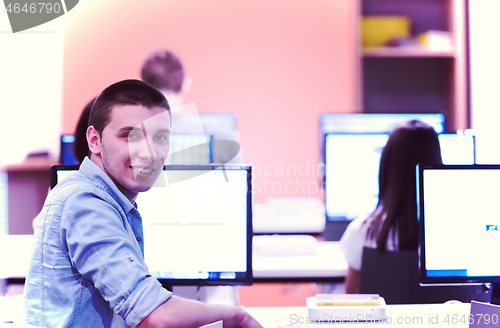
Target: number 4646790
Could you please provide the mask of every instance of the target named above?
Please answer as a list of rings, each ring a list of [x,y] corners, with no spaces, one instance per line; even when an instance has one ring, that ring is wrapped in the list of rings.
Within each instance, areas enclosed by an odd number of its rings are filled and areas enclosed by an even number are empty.
[[[6,11],[10,14],[12,13],[17,14],[22,12],[25,13],[35,14],[38,13],[60,13],[62,9],[60,3],[37,3],[33,2],[31,3],[25,3],[22,7],[20,3],[9,3],[7,7],[6,6]]]
[[[466,323],[473,324],[497,325],[499,323],[499,319],[497,314],[479,314],[475,314],[465,315],[465,314],[460,317],[456,314],[452,315],[446,315],[444,322],[448,324]]]

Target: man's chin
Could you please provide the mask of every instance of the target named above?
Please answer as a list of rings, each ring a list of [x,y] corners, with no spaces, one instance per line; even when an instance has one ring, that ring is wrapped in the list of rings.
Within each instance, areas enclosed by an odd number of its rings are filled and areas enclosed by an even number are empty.
[[[142,190],[139,192],[143,192],[148,190],[152,188],[152,187],[165,186],[165,182],[163,176],[159,174],[162,172],[160,171],[154,176],[152,176],[147,179],[140,179],[136,178],[136,182],[139,187],[137,188]]]

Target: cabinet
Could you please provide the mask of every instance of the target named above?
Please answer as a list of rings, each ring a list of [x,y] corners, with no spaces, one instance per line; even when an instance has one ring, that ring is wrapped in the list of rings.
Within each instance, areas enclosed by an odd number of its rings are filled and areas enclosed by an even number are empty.
[[[33,234],[33,220],[39,213],[43,206],[46,197],[50,188],[50,174],[51,166],[58,162],[48,159],[35,159],[29,160],[22,163],[10,165],[0,168],[2,171],[6,172],[7,178],[7,219],[5,232],[8,234]]]
[[[465,7],[464,0],[357,0],[357,39],[356,54],[357,58],[356,81],[356,107],[357,112],[376,113],[444,113],[446,120],[446,130],[451,131],[470,128],[470,121],[468,111],[465,29]],[[448,49],[419,45],[392,47],[387,46],[364,48],[361,44],[361,21],[363,16],[405,16],[411,20],[411,39],[415,38],[422,33],[429,31],[445,31],[450,33],[452,46]]]

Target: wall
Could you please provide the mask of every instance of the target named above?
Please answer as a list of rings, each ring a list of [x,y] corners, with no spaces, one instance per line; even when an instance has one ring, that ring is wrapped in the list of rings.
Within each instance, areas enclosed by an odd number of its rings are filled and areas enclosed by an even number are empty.
[[[195,102],[200,113],[234,113],[238,116],[242,150],[245,161],[255,166],[255,201],[261,202],[270,196],[308,196],[321,197],[316,169],[319,155],[318,136],[318,115],[327,112],[352,112],[354,107],[354,44],[355,0],[317,0],[311,1],[289,0],[241,0],[237,1],[223,0],[206,1],[196,0],[173,1],[155,0],[146,2],[109,0],[105,1],[82,1],[66,15],[63,90],[62,132],[73,132],[80,113],[87,102],[110,83],[127,78],[139,78],[139,67],[144,57],[151,51],[158,48],[168,48],[177,53],[184,61],[188,75],[193,79],[192,89],[186,98],[186,102]]]
[[[6,10],[0,10],[0,43],[1,47],[0,56],[0,129],[5,137],[2,141],[0,156],[0,166],[22,162],[27,153],[46,151],[56,158],[59,148],[61,118],[60,115],[61,109],[64,29],[63,20],[57,19],[29,30],[16,33],[12,33]]]
[[[500,2],[493,0],[469,0],[469,29],[470,55],[469,62],[471,110],[472,116],[472,127],[476,135],[476,159],[478,164],[495,164],[500,163],[500,152],[498,148],[500,143],[500,137],[498,130],[500,119],[500,97],[498,91],[500,71],[500,67],[497,63],[500,53],[497,30],[498,26],[498,16],[500,12]]]

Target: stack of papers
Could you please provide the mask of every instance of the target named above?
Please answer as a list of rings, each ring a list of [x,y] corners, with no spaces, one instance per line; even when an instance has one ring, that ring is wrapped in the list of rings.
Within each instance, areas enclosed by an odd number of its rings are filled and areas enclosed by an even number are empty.
[[[380,299],[380,295],[376,294],[316,294],[316,305],[319,306],[380,306],[381,304]]]

